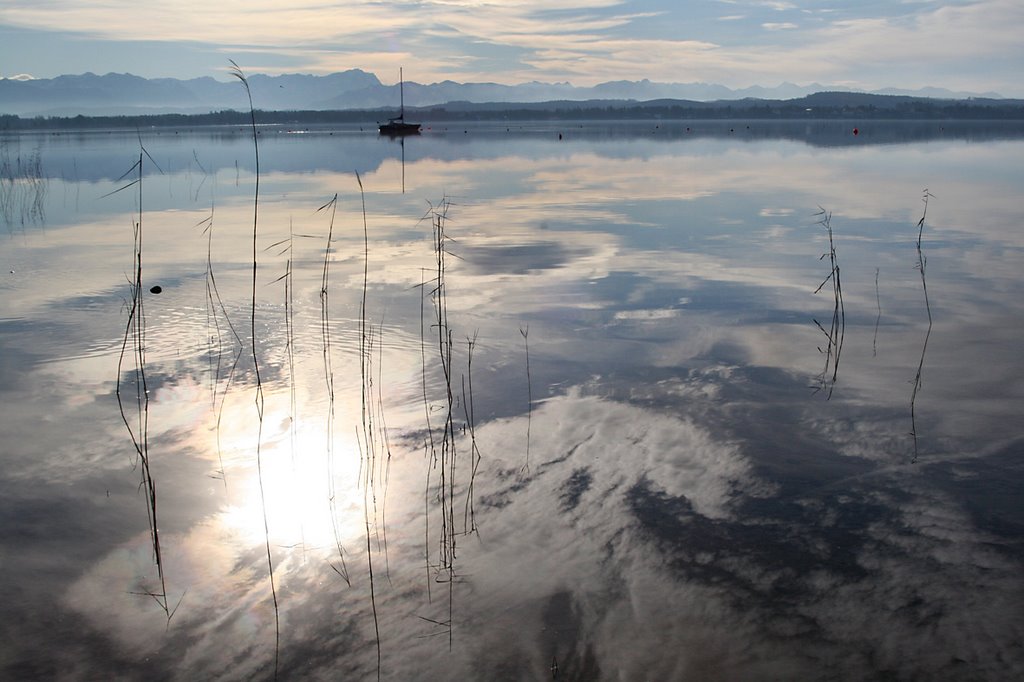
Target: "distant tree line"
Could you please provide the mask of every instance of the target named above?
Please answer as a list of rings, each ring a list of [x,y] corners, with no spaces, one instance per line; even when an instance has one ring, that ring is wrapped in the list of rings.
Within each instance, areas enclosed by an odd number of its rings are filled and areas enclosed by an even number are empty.
[[[743,100],[732,102],[701,102],[662,100],[647,102],[567,102],[528,104],[476,104],[464,103],[442,106],[407,108],[406,117],[422,122],[458,121],[621,120],[771,119],[778,120],[827,119],[955,120],[1024,120],[1024,103],[1019,100],[932,100],[924,98],[877,98],[859,103],[835,101],[839,97],[812,96],[795,100]],[[144,115],[23,117],[0,113],[0,130],[66,130],[247,125],[250,113],[231,109],[201,114],[148,114]],[[314,111],[256,111],[258,123],[275,125],[374,124],[393,115],[393,110],[318,110]]]
[[[415,112],[423,120],[573,120],[577,119],[598,120],[637,120],[660,119],[667,120],[734,119],[811,120],[815,119],[970,120],[1024,120],[1024,106],[1018,104],[1003,106],[980,106],[957,102],[938,104],[910,104],[893,107],[864,106],[813,106],[782,104],[716,104],[698,106],[644,103],[633,106],[612,105],[595,107],[581,103],[577,106],[560,106],[554,109],[530,108],[497,109],[482,111],[469,108],[450,109],[439,107]]]
[[[154,127],[184,127],[250,125],[250,113],[231,110],[223,110],[201,114],[180,114],[176,113],[132,115],[88,116],[80,115],[69,117],[53,116],[24,118],[16,115],[0,114],[0,130],[56,130],[115,129]],[[377,120],[384,120],[391,113],[359,111],[256,111],[257,123],[270,124],[358,123],[372,123]]]

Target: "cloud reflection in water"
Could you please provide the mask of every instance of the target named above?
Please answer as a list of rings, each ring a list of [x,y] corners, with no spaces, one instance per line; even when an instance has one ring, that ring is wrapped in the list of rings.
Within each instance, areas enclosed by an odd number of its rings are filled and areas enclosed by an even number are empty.
[[[360,419],[357,322],[362,282],[361,227],[353,177],[328,167],[304,174],[271,167],[261,219],[267,245],[294,231],[324,236],[314,209],[340,188],[331,294],[337,401],[335,467],[328,468],[319,309],[323,240],[296,243],[295,336],[286,335],[279,284],[258,291],[257,317],[268,404],[263,444],[269,534],[281,600],[282,670],[298,678],[374,677],[375,658],[365,553],[373,552],[385,679],[546,679],[554,662],[565,679],[717,679],[1012,678],[1024,673],[1021,624],[1021,443],[1013,426],[1021,401],[1012,381],[1021,365],[1011,322],[1022,315],[1016,199],[1012,199],[1020,142],[821,149],[772,140],[652,143],[638,138],[581,141],[557,148],[526,139],[522,149],[443,145],[428,137],[421,142],[436,155],[409,150],[406,196],[395,193],[398,165],[380,162],[364,174],[371,236],[369,314],[381,344],[374,358],[393,452],[384,528],[374,528],[367,548],[356,429]],[[164,292],[147,303],[154,470],[163,511],[161,531],[171,602],[181,604],[169,626],[144,595],[154,575],[141,503],[111,400],[131,207],[110,202],[74,212],[50,191],[49,227],[11,240],[17,275],[4,282],[0,368],[4,406],[4,550],[13,560],[5,593],[17,614],[1,632],[17,649],[6,669],[22,677],[79,678],[115,670],[138,677],[253,679],[272,674],[273,625],[255,473],[250,367],[242,361],[217,433],[209,366],[216,358],[204,306],[205,219],[216,187],[212,255],[228,316],[247,315],[247,254],[235,246],[249,228],[247,176],[229,163],[210,163],[209,196],[181,168],[151,182],[147,274]],[[466,338],[477,337],[473,368],[476,435],[483,459],[474,484],[477,534],[458,537],[451,652],[446,643],[447,593],[427,565],[440,528],[423,524],[437,504],[426,487],[424,415],[436,412],[445,385],[434,360],[422,372],[421,307],[431,306],[422,271],[433,263],[422,200],[457,194],[451,213],[447,290],[457,372],[465,372]],[[848,316],[842,371],[831,403],[813,400],[807,385],[819,368],[814,325],[822,243],[812,217],[818,203],[832,208]],[[916,198],[925,184],[933,190],[928,279],[935,320],[920,408],[921,463],[909,466],[908,400],[923,324],[912,237]],[[352,576],[351,588],[332,570],[334,513]],[[297,413],[289,405],[286,343],[296,352]],[[284,258],[261,257],[262,283],[283,273]],[[874,353],[877,271],[883,312]],[[530,328],[530,386],[520,329]],[[339,498],[333,513],[327,500],[329,475]],[[457,449],[469,453],[468,433],[458,432]],[[468,479],[460,477],[455,490],[462,506]]]

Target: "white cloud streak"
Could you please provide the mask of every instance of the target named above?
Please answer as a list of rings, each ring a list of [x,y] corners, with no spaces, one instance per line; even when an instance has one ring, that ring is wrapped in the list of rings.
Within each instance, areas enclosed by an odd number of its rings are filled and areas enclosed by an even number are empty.
[[[391,71],[399,62],[414,63],[421,78],[507,81],[568,79],[581,86],[618,78],[650,78],[656,80],[715,80],[734,86],[789,80],[858,84],[864,87],[941,85],[960,87],[1012,88],[1024,57],[1017,29],[1024,24],[1024,5],[1014,0],[985,0],[959,5],[914,5],[898,16],[856,16],[849,7],[844,18],[802,31],[800,41],[765,42],[763,31],[788,33],[798,27],[791,21],[766,21],[765,10],[782,17],[799,7],[789,2],[729,3],[755,12],[748,18],[739,13],[709,20],[721,28],[725,22],[737,30],[709,41],[700,23],[685,22],[666,9],[658,21],[679,24],[678,38],[643,37],[635,30],[653,15],[632,11],[627,2],[616,0],[521,1],[510,3],[466,2],[394,2],[389,5],[361,0],[344,4],[313,0],[298,8],[283,9],[268,0],[162,4],[111,0],[102,4],[59,0],[0,8],[0,23],[11,27],[68,32],[80,36],[113,41],[142,40],[204,44],[236,54],[243,49],[286,56],[299,65],[288,69],[321,73],[349,68]],[[501,51],[503,67],[481,56],[495,50]],[[1004,72],[976,63],[980,59],[1005,64]],[[280,65],[261,70],[285,70]]]

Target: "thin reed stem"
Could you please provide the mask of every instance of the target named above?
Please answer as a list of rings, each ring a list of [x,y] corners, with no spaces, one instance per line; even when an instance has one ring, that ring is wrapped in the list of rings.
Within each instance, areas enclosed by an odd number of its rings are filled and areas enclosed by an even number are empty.
[[[470,435],[471,461],[471,470],[469,483],[467,489],[464,516],[464,527],[466,533],[479,532],[475,517],[475,481],[479,465],[482,458],[478,447],[475,430],[475,414],[472,378],[472,361],[477,339],[477,334],[471,339],[467,338],[467,375],[463,377],[462,383],[463,403],[467,427]]]
[[[529,331],[529,325],[525,328],[520,328],[520,333],[524,340],[525,353],[526,359],[526,369],[528,396],[528,413],[526,447],[526,458],[525,465],[523,470],[529,474],[531,441],[533,396],[532,398],[532,379],[530,369],[530,360],[528,339]]]
[[[911,433],[913,445],[913,454],[912,463],[916,463],[919,456],[919,447],[916,408],[916,401],[919,393],[923,386],[923,367],[930,337],[932,331],[933,321],[928,294],[926,276],[927,259],[922,250],[923,231],[926,219],[929,199],[935,197],[928,190],[924,188],[922,198],[924,206],[921,217],[917,223],[918,233],[916,242],[917,260],[916,266],[920,273],[925,304],[928,321],[927,329],[922,346],[922,350],[914,381],[910,404],[911,422]]]
[[[212,257],[212,247],[214,228],[214,207],[211,207],[210,216],[199,223],[207,237],[206,286],[207,312],[208,326],[212,320],[216,338],[216,352],[212,351],[213,341],[211,337],[211,360],[214,364],[211,374],[211,391],[212,407],[216,415],[216,443],[219,467],[217,474],[227,489],[227,479],[223,459],[221,439],[221,428],[226,400],[232,386],[239,361],[244,350],[244,343],[229,316],[220,293],[214,272]],[[227,372],[224,388],[220,390],[223,368],[223,334],[220,321],[221,315],[231,335],[236,349],[230,367]]]
[[[372,404],[372,327],[367,324],[367,302],[369,259],[369,249],[368,226],[364,189],[361,178],[357,171],[356,178],[360,193],[364,244],[364,266],[359,320],[360,338],[361,410],[363,431],[362,435],[367,461],[367,471],[364,486],[364,519],[366,534],[367,562],[370,586],[370,592],[376,647],[377,669],[377,679],[381,680],[381,666],[382,652],[379,622],[376,600],[376,590],[371,537],[371,506],[373,510],[372,516],[375,528],[377,524],[376,509],[376,468],[377,438],[375,434]]]
[[[141,593],[154,599],[166,616],[168,627],[174,612],[169,606],[159,528],[156,484],[152,474],[148,435],[149,415],[149,392],[146,375],[146,329],[143,287],[143,226],[144,204],[143,183],[145,150],[140,140],[140,152],[138,160],[120,179],[137,172],[135,179],[105,197],[137,185],[138,220],[133,220],[133,277],[130,281],[131,301],[129,305],[129,312],[117,368],[118,375],[116,393],[122,419],[129,433],[136,455],[133,466],[139,466],[141,477],[139,488],[145,497],[154,563],[157,569],[159,588]],[[124,363],[130,342],[134,362],[135,414],[133,419],[128,418],[121,392]]]
[[[876,294],[877,314],[873,339],[873,357],[877,356],[877,340],[880,321],[882,313],[880,301],[879,278],[880,268],[876,267],[875,284]]]
[[[266,509],[266,500],[263,475],[262,450],[262,433],[265,405],[258,356],[256,326],[256,304],[258,257],[258,221],[260,178],[260,164],[258,136],[251,90],[246,76],[235,62],[231,61],[233,66],[232,73],[244,86],[249,102],[250,118],[255,160],[255,183],[253,207],[252,250],[252,267],[250,324],[252,359],[256,381],[255,402],[258,420],[256,447],[257,472],[263,521],[267,562],[275,619],[275,642],[274,679],[278,677],[280,654],[280,619],[279,606],[274,575],[274,566],[269,537],[269,526]]]
[[[424,445],[425,453],[428,459],[424,491],[424,554],[428,603],[432,600],[431,586],[430,537],[430,488],[431,472],[437,463],[437,451],[434,439],[430,416],[430,405],[428,397],[427,380],[427,371],[425,301],[426,271],[421,269],[420,298],[420,339],[421,361],[421,381],[423,397],[424,414],[427,436]]]
[[[320,290],[321,310],[321,335],[324,375],[328,399],[327,419],[325,424],[328,501],[334,539],[340,567],[328,562],[332,569],[351,587],[351,581],[345,558],[345,553],[338,524],[335,479],[334,450],[335,388],[332,355],[331,323],[329,309],[329,288],[333,233],[336,214],[337,193],[332,199],[317,209],[317,214],[330,209],[330,215],[327,238],[324,250],[324,260]]]

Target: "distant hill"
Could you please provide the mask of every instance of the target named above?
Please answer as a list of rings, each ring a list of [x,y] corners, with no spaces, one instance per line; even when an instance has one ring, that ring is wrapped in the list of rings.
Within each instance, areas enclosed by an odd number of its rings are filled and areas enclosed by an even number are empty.
[[[659,123],[720,120],[771,123],[838,120],[867,122],[873,120],[923,122],[943,121],[945,125],[957,122],[995,125],[1003,133],[1024,134],[1024,100],[978,98],[972,99],[942,99],[862,93],[823,92],[795,99],[775,100],[751,98],[705,102],[690,100],[663,99],[640,102],[632,100],[560,100],[530,103],[490,102],[486,103],[454,102],[428,107],[406,107],[406,117],[427,126],[459,121],[500,121],[504,126],[512,122],[563,121],[651,121]],[[184,128],[202,126],[249,125],[249,112],[232,108],[200,114],[126,114],[103,116],[34,117],[0,114],[0,130],[74,130],[117,128],[169,127]],[[256,117],[261,124],[300,127],[346,124],[369,125],[370,129],[393,114],[393,108],[378,109],[318,110],[259,110]]]
[[[166,78],[147,79],[127,74],[85,74],[43,79],[0,79],[0,113],[23,116],[128,115],[174,113],[194,114],[247,107],[247,102],[237,81],[221,81],[208,77],[184,80]],[[786,83],[773,87],[753,87],[734,90],[721,85],[702,83],[659,83],[646,80],[636,81],[612,81],[589,87],[577,87],[567,83],[530,82],[512,86],[493,83],[458,83],[450,81],[428,84],[405,82],[405,104],[410,107],[427,107],[455,102],[532,104],[556,101],[586,101],[590,100],[647,102],[661,99],[703,102],[754,99],[795,99],[832,89],[816,83],[804,86]],[[397,108],[399,99],[398,85],[385,85],[373,74],[355,69],[323,76],[289,74],[274,76],[255,74],[248,78],[256,108],[268,111],[311,111]],[[877,94],[952,99],[979,98],[1000,99],[997,93],[963,93],[930,88],[915,92],[890,90]],[[873,96],[869,93],[843,93],[847,96]]]
[[[998,120],[1018,122],[1024,127],[1024,100],[982,98],[964,99],[939,99],[901,95],[839,92],[822,92],[802,97],[781,100],[752,98],[708,101],[665,99],[643,101],[623,100],[553,101],[534,103],[491,102],[487,103],[451,102],[440,106],[407,108],[407,116],[422,121],[489,120],[690,120],[704,119],[797,120],[803,119],[892,120]]]

